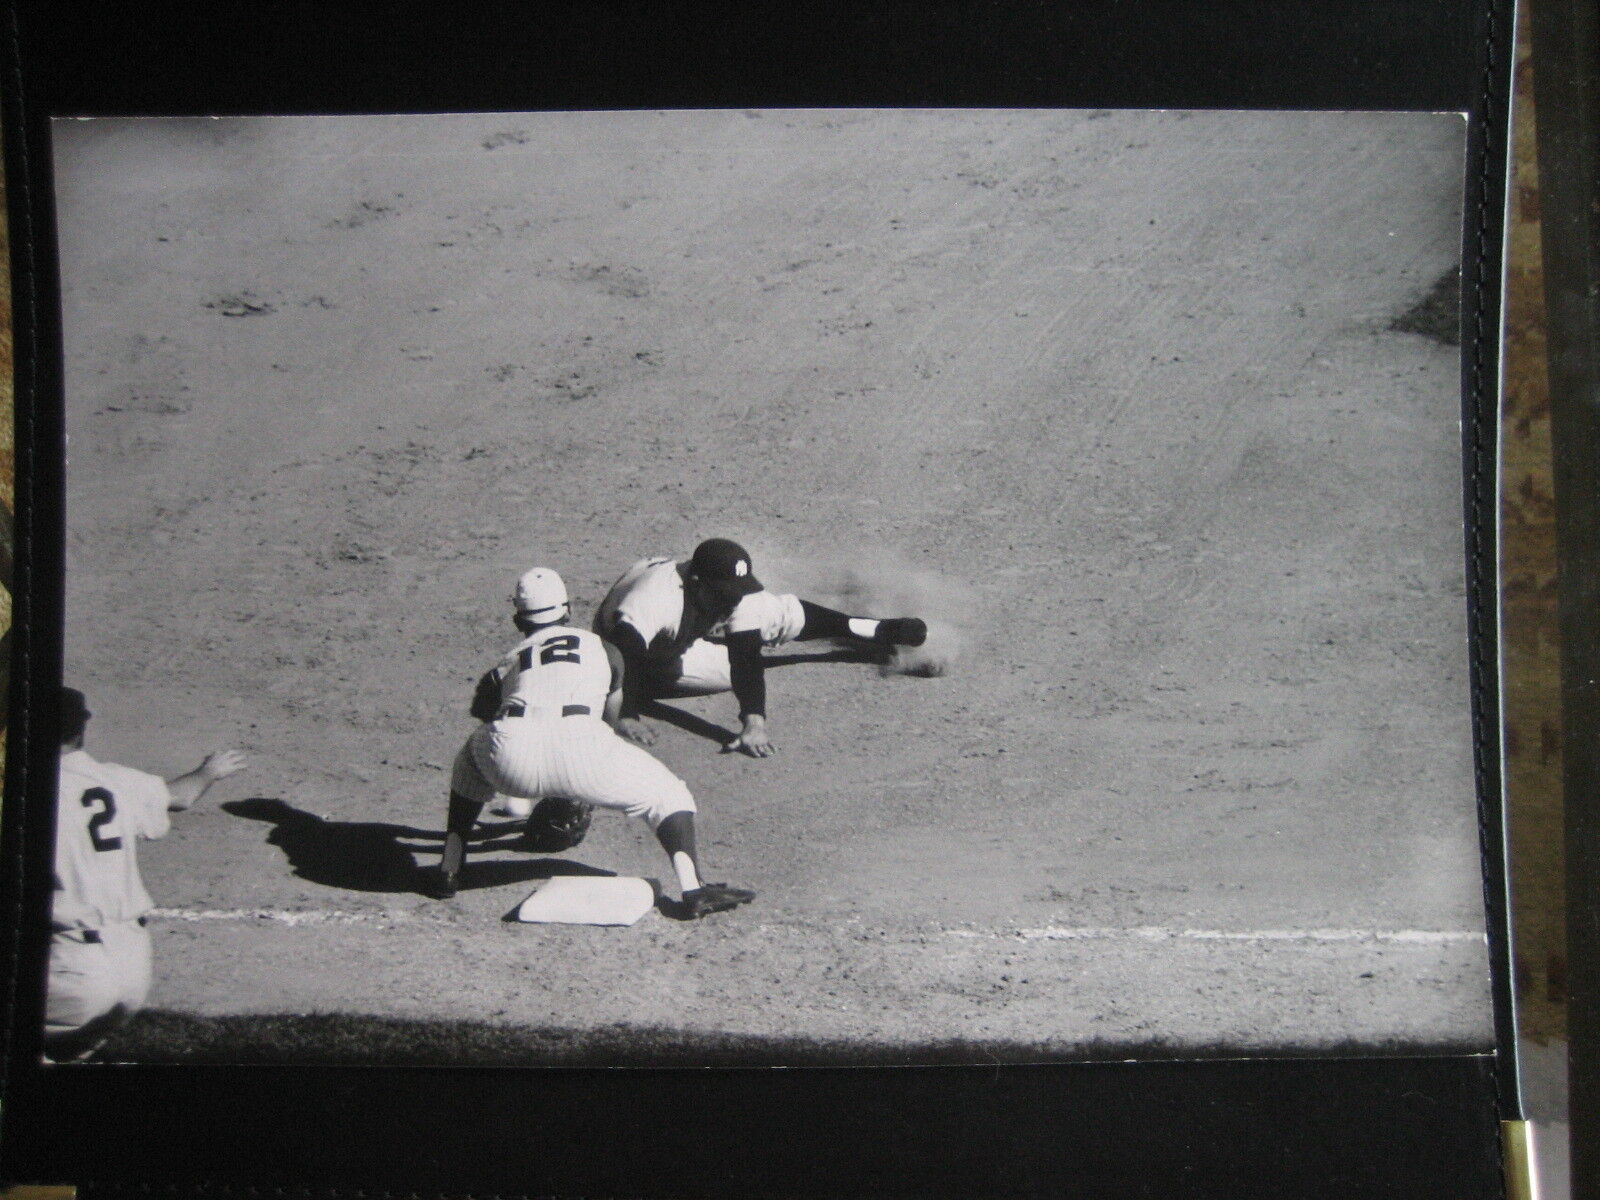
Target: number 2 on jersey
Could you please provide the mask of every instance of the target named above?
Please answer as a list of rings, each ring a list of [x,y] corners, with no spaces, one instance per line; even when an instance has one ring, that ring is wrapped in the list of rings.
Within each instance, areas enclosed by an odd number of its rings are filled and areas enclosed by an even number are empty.
[[[577,651],[580,641],[579,637],[572,635],[564,635],[549,639],[540,645],[539,663],[546,665],[556,663],[580,663],[580,657]],[[532,668],[534,647],[525,647],[519,658],[519,665],[525,670]]]
[[[122,839],[116,835],[107,836],[100,831],[116,816],[116,806],[113,794],[105,788],[97,787],[86,790],[80,800],[85,807],[100,806],[100,810],[91,817],[88,824],[88,831],[95,850],[101,852],[117,850],[122,847]]]

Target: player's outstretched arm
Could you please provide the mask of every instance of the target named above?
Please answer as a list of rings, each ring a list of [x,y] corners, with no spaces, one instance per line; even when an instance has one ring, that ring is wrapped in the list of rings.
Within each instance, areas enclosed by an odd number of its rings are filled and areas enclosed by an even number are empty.
[[[723,752],[742,752],[755,757],[766,757],[772,755],[776,750],[767,733],[765,717],[760,714],[747,714],[743,717],[741,733],[724,745]]]
[[[629,741],[642,746],[654,745],[656,733],[642,720],[641,711],[645,699],[643,683],[645,670],[646,648],[642,635],[627,622],[617,622],[606,642],[620,653],[621,664],[620,697],[611,723],[618,734]]]
[[[612,723],[617,734],[630,742],[643,747],[653,746],[657,739],[655,731],[640,717],[628,717],[619,713]]]
[[[727,639],[731,687],[740,705],[742,728],[738,736],[723,746],[724,752],[741,752],[756,757],[768,757],[776,750],[767,733],[765,706],[766,694],[760,632],[752,630],[730,635]]]
[[[248,764],[245,756],[237,749],[226,749],[209,754],[196,769],[167,781],[170,798],[169,811],[182,811],[197,802],[213,784],[243,769]]]

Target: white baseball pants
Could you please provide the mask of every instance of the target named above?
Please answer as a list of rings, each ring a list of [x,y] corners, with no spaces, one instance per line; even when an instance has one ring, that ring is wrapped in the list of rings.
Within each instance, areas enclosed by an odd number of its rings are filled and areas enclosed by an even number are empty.
[[[485,804],[497,793],[531,799],[560,795],[645,819],[653,830],[672,813],[696,811],[693,799],[685,783],[645,750],[621,739],[599,718],[587,715],[568,716],[543,715],[503,718],[483,724],[469,738],[455,759],[451,787],[454,793]]]
[[[152,982],[152,952],[149,932],[138,920],[111,924],[94,931],[76,930],[56,931],[51,940],[45,1034],[72,1033],[120,1004],[130,1014],[144,1005]]]

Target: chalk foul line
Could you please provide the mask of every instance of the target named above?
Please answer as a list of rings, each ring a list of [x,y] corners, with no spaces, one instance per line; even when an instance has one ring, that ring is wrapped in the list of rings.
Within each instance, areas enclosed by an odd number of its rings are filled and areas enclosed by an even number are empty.
[[[155,908],[148,915],[154,919],[187,922],[228,921],[261,921],[291,926],[372,922],[403,922],[417,920],[416,913],[400,910],[361,911],[261,909],[202,909]]]
[[[1373,943],[1415,945],[1435,945],[1486,942],[1486,935],[1482,931],[1356,929],[1352,928],[1235,930],[1194,929],[1153,926],[1129,927],[1091,927],[1049,926],[1040,928],[990,931],[986,930],[946,930],[947,937],[976,939],[1055,940],[1105,940],[1227,942],[1281,942],[1314,944],[1337,943]]]
[[[1484,943],[1487,935],[1480,931],[1458,930],[1396,930],[1341,928],[1237,930],[1198,929],[1157,926],[1123,927],[1077,926],[1048,926],[1007,930],[948,929],[941,931],[947,937],[972,940],[1196,942],[1264,942],[1314,944],[1388,944],[1417,946]],[[429,915],[407,910],[350,911],[336,910],[155,908],[149,915],[156,919],[181,922],[264,922],[290,926],[368,923],[404,923],[430,920]]]

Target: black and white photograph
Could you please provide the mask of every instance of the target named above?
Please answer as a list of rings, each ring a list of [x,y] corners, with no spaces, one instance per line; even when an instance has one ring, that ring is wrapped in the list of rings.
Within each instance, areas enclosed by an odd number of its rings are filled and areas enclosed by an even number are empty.
[[[1303,1055],[1490,1053],[1494,1040],[1469,687],[1459,291],[1468,123],[1461,113],[1042,109],[762,109],[54,119],[51,133],[65,359],[65,660],[46,1049],[52,1061],[618,1067],[1008,1064]]]

